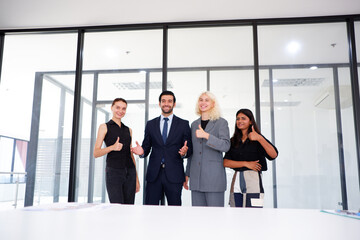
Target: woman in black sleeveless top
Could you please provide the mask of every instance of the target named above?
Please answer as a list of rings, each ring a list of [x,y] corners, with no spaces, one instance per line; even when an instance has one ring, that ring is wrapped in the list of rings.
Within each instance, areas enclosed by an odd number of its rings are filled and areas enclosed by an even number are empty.
[[[106,185],[110,203],[134,204],[135,197],[135,193],[140,190],[140,186],[136,171],[136,165],[134,157],[130,151],[131,145],[132,133],[131,129],[121,122],[121,119],[126,115],[127,101],[121,98],[116,98],[113,102],[111,108],[113,115],[112,119],[108,122],[100,125],[99,128],[94,150],[94,156],[95,158],[103,156],[107,153],[106,164]],[[104,141],[107,148],[101,148],[103,143]]]

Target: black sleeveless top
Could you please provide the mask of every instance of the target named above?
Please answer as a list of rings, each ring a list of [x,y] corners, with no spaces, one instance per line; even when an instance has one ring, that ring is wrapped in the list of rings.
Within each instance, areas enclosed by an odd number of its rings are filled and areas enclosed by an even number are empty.
[[[107,132],[105,136],[104,141],[107,147],[113,145],[116,141],[119,136],[119,143],[121,143],[124,145],[120,151],[112,151],[107,154],[106,162],[108,167],[120,169],[127,168],[134,168],[135,166],[131,157],[130,147],[131,141],[130,131],[128,127],[121,122],[121,127],[112,120],[106,123],[107,127]]]

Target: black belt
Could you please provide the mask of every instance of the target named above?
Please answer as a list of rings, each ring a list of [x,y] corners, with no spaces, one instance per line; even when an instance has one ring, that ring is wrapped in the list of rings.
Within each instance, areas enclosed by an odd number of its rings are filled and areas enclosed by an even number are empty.
[[[162,163],[161,166],[161,168],[165,168],[165,163]]]

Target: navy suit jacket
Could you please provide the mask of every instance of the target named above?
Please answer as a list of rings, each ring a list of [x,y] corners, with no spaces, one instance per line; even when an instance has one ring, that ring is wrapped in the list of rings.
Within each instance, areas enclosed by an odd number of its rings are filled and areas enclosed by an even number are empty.
[[[160,129],[160,117],[155,118],[147,122],[145,130],[145,134],[142,146],[144,150],[144,158],[151,152],[147,172],[146,179],[149,183],[155,181],[159,173],[162,158],[165,158],[165,173],[168,180],[173,183],[183,183],[185,180],[184,168],[183,163],[183,158],[180,156],[179,151],[183,146],[185,141],[187,141],[188,150],[185,157],[190,156],[192,153],[191,130],[189,126],[189,122],[174,115],[165,145],[163,141]]]

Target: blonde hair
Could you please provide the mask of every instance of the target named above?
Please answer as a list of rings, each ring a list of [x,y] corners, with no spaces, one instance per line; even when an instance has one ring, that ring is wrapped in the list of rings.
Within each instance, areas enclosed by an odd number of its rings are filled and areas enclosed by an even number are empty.
[[[215,96],[215,95],[208,91],[202,92],[199,96],[198,100],[196,104],[195,111],[197,115],[201,116],[201,112],[199,106],[199,100],[202,95],[205,95],[209,97],[214,104],[214,106],[211,110],[210,108],[209,116],[211,121],[219,119],[221,116],[220,108],[218,104],[218,102]]]

